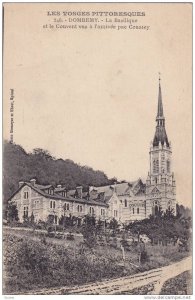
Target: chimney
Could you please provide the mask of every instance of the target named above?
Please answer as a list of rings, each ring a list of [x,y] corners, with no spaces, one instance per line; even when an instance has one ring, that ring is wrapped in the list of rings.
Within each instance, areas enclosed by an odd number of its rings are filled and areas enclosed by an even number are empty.
[[[58,183],[57,188],[61,188],[62,186],[63,185],[59,184]]]
[[[92,190],[93,192],[94,187],[93,186],[89,186],[89,194]]]
[[[19,189],[24,183],[24,181],[19,181]]]
[[[36,180],[37,179],[31,179],[30,182],[32,186],[35,186]]]
[[[83,187],[82,186],[78,186],[77,188],[76,186],[76,190],[78,198],[82,198],[82,193]]]

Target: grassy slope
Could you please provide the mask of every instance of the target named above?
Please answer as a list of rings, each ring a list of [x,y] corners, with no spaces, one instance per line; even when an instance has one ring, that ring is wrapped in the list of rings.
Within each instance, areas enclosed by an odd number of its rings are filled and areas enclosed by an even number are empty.
[[[131,251],[126,251],[126,255],[125,270],[123,265],[121,248],[116,249],[109,246],[96,246],[94,250],[84,246],[83,247],[78,237],[75,241],[59,240],[47,238],[46,245],[41,241],[39,236],[34,236],[32,232],[12,232],[6,229],[4,233],[4,293],[10,294],[11,293],[15,294],[22,291],[46,287],[80,284],[101,280],[104,278],[112,278],[133,274],[137,272],[143,271],[169,264],[170,262],[181,259],[190,253],[179,253],[176,246],[167,246],[167,247],[147,245],[146,249],[148,254],[148,260],[138,268],[130,263],[138,265],[137,256],[138,258],[137,249],[132,247]]]

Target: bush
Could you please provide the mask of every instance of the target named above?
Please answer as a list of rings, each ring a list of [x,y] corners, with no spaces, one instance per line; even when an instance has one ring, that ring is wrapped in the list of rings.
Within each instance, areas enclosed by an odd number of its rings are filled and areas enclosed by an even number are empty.
[[[45,235],[50,238],[54,238],[55,237],[55,233],[53,232],[47,232],[49,233]]]
[[[21,223],[17,221],[8,221],[8,225],[12,227],[23,227],[23,223]]]
[[[41,224],[35,224],[35,229],[42,230],[46,228],[43,228]]]
[[[52,226],[49,226],[47,229],[48,233],[52,232],[56,229]]]
[[[69,233],[66,238],[68,240],[74,240],[75,239],[73,234]]]
[[[117,239],[118,238],[114,237],[111,242],[110,245],[112,247],[116,249],[117,247]]]
[[[64,238],[63,237],[63,234],[59,233],[57,233],[55,237],[55,238],[60,239]]]
[[[126,249],[130,248],[129,247],[128,241],[125,239],[121,239],[120,242],[122,246]]]
[[[56,227],[56,231],[63,232],[63,226],[57,225]]]

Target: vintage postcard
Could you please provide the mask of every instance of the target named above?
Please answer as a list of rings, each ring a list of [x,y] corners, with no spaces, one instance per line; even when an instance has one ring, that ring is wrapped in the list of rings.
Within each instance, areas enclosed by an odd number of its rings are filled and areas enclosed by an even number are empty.
[[[4,3],[2,7],[3,13],[3,295],[192,295],[192,3]]]

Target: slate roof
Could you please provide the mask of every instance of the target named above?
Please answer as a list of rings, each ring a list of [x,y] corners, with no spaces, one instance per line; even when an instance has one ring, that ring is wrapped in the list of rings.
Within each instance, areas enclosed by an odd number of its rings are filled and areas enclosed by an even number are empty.
[[[43,185],[35,184],[28,182],[24,182],[22,186],[11,196],[9,200],[24,186],[27,185],[41,195],[47,198],[51,199],[60,200],[64,200],[81,203],[85,203],[93,205],[106,206],[115,191],[117,196],[133,195],[142,196],[144,192],[145,186],[140,179],[136,180],[136,181],[120,183],[111,185],[96,187],[91,187],[90,192],[82,192],[82,198],[79,198],[76,193],[76,189],[72,190],[67,190],[67,194],[65,198],[60,192],[66,190],[66,187],[59,187],[55,188],[51,185]],[[134,193],[134,189],[141,181],[142,189],[135,192]],[[50,188],[54,189],[54,194],[52,195],[46,192]]]
[[[24,182],[22,186],[18,188],[15,192],[9,199],[10,200],[13,198],[16,193],[17,193],[26,185],[28,186],[38,193],[46,198],[58,200],[64,200],[81,203],[85,203],[93,205],[103,206],[107,206],[104,202],[100,201],[96,201],[92,199],[87,200],[82,198],[75,198],[71,196],[71,195],[67,193],[67,197],[63,197],[63,196],[56,193],[55,194],[55,189],[53,195],[47,193],[43,190],[49,189],[47,188],[52,187],[54,186],[50,185],[45,186],[36,184],[32,184],[28,182]],[[75,190],[70,190],[71,194],[75,193]]]
[[[106,203],[109,201],[113,194],[115,192],[117,196],[134,195],[139,194],[139,196],[143,195],[144,194],[145,186],[141,180],[142,179],[138,179],[138,180],[130,182],[127,182],[110,185],[99,187],[90,187],[92,188],[90,192],[90,199],[93,199],[97,201],[103,201]],[[135,192],[134,189],[139,182],[141,185],[142,189]]]
[[[121,183],[117,184],[110,185],[99,187],[94,187],[92,191],[93,192],[95,192],[99,194],[104,192],[106,197],[113,195],[114,190],[118,196],[125,195],[129,194],[130,190],[138,183],[138,179],[137,181]]]
[[[35,183],[34,187],[41,190],[45,190],[50,188],[54,186],[51,185],[47,185],[43,186],[45,185],[40,185]],[[31,183],[31,185],[32,185],[32,184]]]

